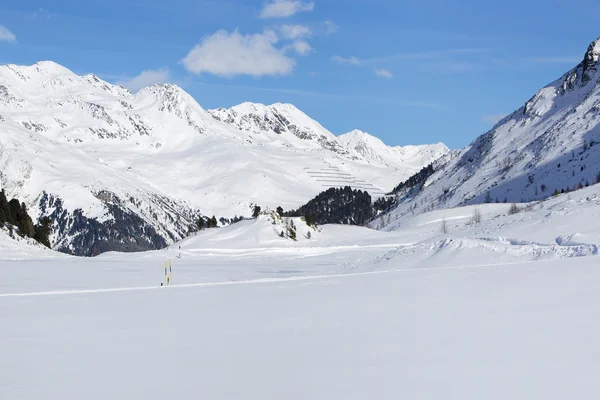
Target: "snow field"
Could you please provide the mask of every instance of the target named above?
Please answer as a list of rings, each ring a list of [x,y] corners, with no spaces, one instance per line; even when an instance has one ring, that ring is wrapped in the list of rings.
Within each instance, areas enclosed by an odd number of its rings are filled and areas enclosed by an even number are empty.
[[[592,187],[535,205],[532,210],[508,216],[508,204],[481,205],[482,223],[468,222],[474,208],[442,210],[396,221],[399,225],[393,232],[373,231],[362,227],[321,226],[309,240],[299,234],[299,242],[277,236],[285,222],[263,216],[224,228],[206,230],[164,250],[131,254],[109,253],[89,259],[61,255],[0,235],[0,355],[0,399],[62,398],[193,399],[200,397],[215,399],[318,399],[411,398],[426,399],[587,398],[599,390],[595,372],[600,368],[600,325],[594,317],[599,299],[600,273],[597,251],[599,229],[591,222],[598,218],[598,188]],[[173,262],[173,286],[161,289],[164,260]],[[294,222],[301,234],[309,228],[298,218]],[[448,221],[448,234],[439,231],[442,219]]]
[[[2,369],[0,388],[3,398],[34,399],[38,398],[93,399],[118,398],[139,399],[196,398],[200,395],[215,399],[245,398],[268,399],[393,398],[404,397],[427,399],[451,398],[474,399],[537,398],[558,399],[585,396],[597,390],[596,370],[600,361],[599,326],[594,318],[600,274],[592,258],[581,258],[567,265],[559,260],[465,269],[443,268],[300,280],[278,280],[241,284],[120,292],[0,298]],[[93,270],[87,279],[95,279]]]

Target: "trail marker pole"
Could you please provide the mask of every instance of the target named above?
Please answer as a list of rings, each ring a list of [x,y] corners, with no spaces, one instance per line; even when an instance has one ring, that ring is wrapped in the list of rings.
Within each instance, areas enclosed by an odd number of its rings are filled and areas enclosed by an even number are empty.
[[[164,283],[166,287],[168,284],[167,267],[167,263],[165,260],[164,265]]]

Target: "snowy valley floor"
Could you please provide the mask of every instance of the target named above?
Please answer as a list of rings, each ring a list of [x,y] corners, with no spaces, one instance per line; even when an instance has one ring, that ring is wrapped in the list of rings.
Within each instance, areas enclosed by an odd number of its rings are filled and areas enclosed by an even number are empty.
[[[203,233],[163,251],[134,254],[107,254],[91,259],[69,257],[0,238],[0,399],[360,399],[539,399],[592,398],[600,389],[597,373],[600,368],[600,324],[597,317],[600,298],[599,228],[587,221],[598,221],[600,189],[591,188],[538,205],[530,212],[507,216],[508,205],[482,205],[483,222],[475,226],[468,223],[473,208],[445,210],[397,221],[393,232],[376,232],[362,228],[326,226],[310,240],[292,242],[275,237],[272,224],[263,219]],[[173,283],[169,288],[160,289],[164,260],[173,261]],[[440,234],[439,220],[453,221],[447,234]]]

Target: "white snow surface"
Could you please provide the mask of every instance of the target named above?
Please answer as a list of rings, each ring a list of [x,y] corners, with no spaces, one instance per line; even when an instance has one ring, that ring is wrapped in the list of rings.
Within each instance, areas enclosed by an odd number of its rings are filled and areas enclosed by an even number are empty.
[[[299,233],[297,242],[279,237],[278,231],[290,222],[267,215],[227,227],[207,230],[163,250],[133,254],[107,253],[88,259],[61,255],[0,233],[0,380],[1,399],[61,398],[194,399],[200,397],[215,399],[316,399],[413,398],[424,399],[591,398],[598,390],[596,371],[600,368],[600,325],[596,319],[600,280],[598,256],[600,229],[594,222],[600,218],[600,185],[541,202],[518,205],[523,211],[508,216],[509,204],[480,205],[481,223],[470,223],[476,206],[440,210],[388,223],[389,232],[346,226],[307,227],[300,219],[293,219]],[[171,259],[173,270],[172,286],[161,289],[164,261]],[[442,233],[442,221],[446,221],[447,233]]]

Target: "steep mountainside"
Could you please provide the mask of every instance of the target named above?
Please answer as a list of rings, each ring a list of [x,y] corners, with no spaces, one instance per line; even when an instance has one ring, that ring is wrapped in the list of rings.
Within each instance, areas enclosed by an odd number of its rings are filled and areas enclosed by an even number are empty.
[[[248,215],[251,202],[274,208],[280,205],[287,209],[296,208],[327,187],[347,185],[367,190],[375,196],[389,190],[397,181],[407,178],[439,154],[426,154],[421,158],[399,161],[393,165],[373,161],[347,147],[330,132],[291,105],[279,104],[268,106],[246,103],[228,110],[205,111],[190,95],[175,85],[155,85],[134,93],[103,81],[94,75],[79,76],[53,62],[41,62],[31,66],[0,65],[0,186],[10,196],[22,199],[36,218],[49,214],[55,221],[53,247],[70,253],[90,255],[109,250],[141,250],[159,248],[187,235],[198,214],[223,216]]]
[[[486,202],[516,202],[540,199],[550,196],[556,191],[565,191],[599,182],[600,170],[600,38],[589,45],[582,62],[559,79],[538,91],[524,106],[502,120],[490,131],[481,136],[460,152],[447,156],[436,163],[436,170],[417,191],[407,188],[399,193],[401,204],[393,213],[396,219],[403,215],[434,209]]]

